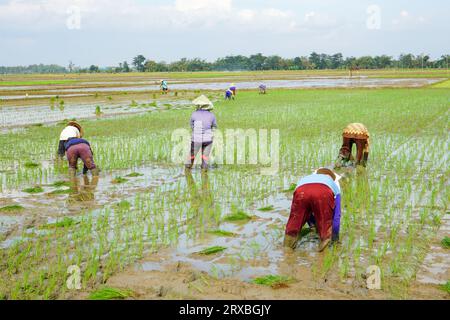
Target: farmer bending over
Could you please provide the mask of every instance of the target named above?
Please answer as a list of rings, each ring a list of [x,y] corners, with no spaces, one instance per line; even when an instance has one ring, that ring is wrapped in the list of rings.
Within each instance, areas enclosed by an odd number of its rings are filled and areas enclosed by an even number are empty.
[[[230,86],[229,90],[231,90],[233,94],[233,97],[236,97],[237,93],[237,88],[235,84],[234,83]]]
[[[286,226],[284,246],[295,249],[297,244],[299,234],[303,227],[307,222],[311,225],[315,225],[320,238],[319,252],[323,251],[329,244],[332,240],[337,241],[339,237],[341,210],[341,195],[339,183],[336,175],[332,170],[325,168],[321,168],[311,175],[305,177],[300,180],[294,193],[294,197],[292,202],[290,216]]]
[[[166,80],[161,80],[160,87],[164,94],[167,94],[168,92],[168,85]]]
[[[58,149],[58,155],[61,159],[64,157],[65,153],[65,148],[64,144],[70,139],[75,138],[82,138],[82,137],[84,133],[82,128],[80,124],[75,121],[70,121],[66,127],[63,130],[60,135],[60,139]]]
[[[193,101],[193,103],[196,107],[197,110],[192,114],[190,121],[190,125],[192,129],[192,136],[190,157],[187,160],[185,166],[187,170],[192,169],[197,153],[201,150],[202,154],[202,169],[207,171],[209,158],[211,152],[213,141],[213,128],[217,128],[216,116],[211,112],[214,108],[213,103],[205,96],[203,95]]]
[[[232,91],[229,89],[228,88],[225,94],[225,100],[234,100],[234,96]]]
[[[79,138],[69,139],[65,144],[65,148],[69,165],[69,175],[74,178],[76,175],[78,159],[81,158],[84,164],[83,173],[85,176],[90,169],[93,176],[99,176],[99,170],[96,166],[93,159],[93,153],[91,148],[89,142],[83,139]]]
[[[266,94],[267,87],[265,86],[267,85],[261,84],[260,83],[259,90],[259,94]]]
[[[356,165],[361,165],[366,166],[368,160],[369,150],[369,133],[367,129],[363,124],[359,123],[350,123],[343,131],[343,144],[340,150],[337,162],[336,163],[336,167],[340,167],[347,162],[353,160],[352,151],[353,144],[356,144],[357,148]]]

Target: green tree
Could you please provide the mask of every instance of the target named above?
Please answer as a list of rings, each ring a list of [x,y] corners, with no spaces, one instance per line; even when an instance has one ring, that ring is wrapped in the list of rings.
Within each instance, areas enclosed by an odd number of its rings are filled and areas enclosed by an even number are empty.
[[[146,60],[146,59],[143,55],[139,55],[134,58],[132,63],[136,70],[140,72],[144,72],[145,71],[145,67],[144,64]]]

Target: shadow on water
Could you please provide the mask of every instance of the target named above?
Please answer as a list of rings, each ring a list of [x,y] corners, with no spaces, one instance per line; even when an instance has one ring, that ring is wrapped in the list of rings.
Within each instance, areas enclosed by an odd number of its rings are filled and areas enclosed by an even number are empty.
[[[99,176],[94,176],[90,178],[86,175],[82,175],[84,176],[80,179],[77,177],[73,178],[71,182],[71,193],[68,198],[67,202],[69,206],[74,204],[87,202],[91,203],[95,203],[95,192],[97,188],[99,181]]]

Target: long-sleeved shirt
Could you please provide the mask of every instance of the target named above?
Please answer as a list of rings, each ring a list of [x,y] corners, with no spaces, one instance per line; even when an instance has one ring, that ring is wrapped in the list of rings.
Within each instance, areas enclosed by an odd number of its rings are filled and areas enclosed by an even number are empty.
[[[66,141],[71,138],[79,138],[80,136],[80,132],[77,127],[72,126],[68,126],[64,128],[60,135],[60,141]]]
[[[316,183],[323,184],[327,186],[332,190],[335,197],[335,205],[333,215],[332,232],[332,236],[333,240],[338,240],[339,236],[340,229],[341,209],[341,191],[339,183],[334,181],[330,176],[322,174],[312,174],[301,179],[297,184],[297,188],[303,185]]]
[[[212,112],[204,110],[196,110],[192,115],[190,121],[190,125],[192,129],[192,141],[198,143],[204,143],[213,141],[213,128],[217,128],[217,123],[215,115]]]

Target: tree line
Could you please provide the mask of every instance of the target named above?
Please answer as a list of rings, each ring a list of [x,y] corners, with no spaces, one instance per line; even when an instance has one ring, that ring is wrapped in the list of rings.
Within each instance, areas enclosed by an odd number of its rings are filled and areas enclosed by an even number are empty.
[[[103,68],[92,64],[89,68],[79,68],[70,63],[68,68],[55,65],[36,65],[25,67],[0,67],[0,73],[54,73],[75,72],[86,73],[109,72],[117,73],[134,71],[143,72],[185,72],[208,71],[251,71],[274,70],[313,70],[336,69],[376,69],[399,68],[403,69],[414,68],[448,68],[450,55],[442,55],[439,59],[432,60],[429,55],[402,54],[397,58],[388,55],[353,57],[344,57],[340,52],[332,55],[314,52],[307,56],[300,56],[293,58],[284,58],[277,55],[265,56],[260,53],[248,56],[238,55],[227,56],[211,62],[198,58],[191,59],[185,58],[169,63],[162,61],[151,60],[142,55],[135,56],[130,64],[126,61],[119,63],[118,66]]]

